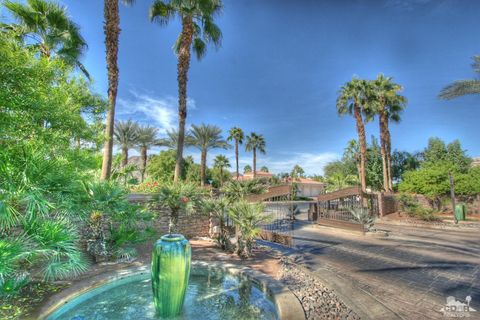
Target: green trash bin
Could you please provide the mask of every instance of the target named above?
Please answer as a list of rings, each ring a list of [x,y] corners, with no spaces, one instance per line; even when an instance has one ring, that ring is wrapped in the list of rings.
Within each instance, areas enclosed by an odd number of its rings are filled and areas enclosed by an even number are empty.
[[[461,203],[455,206],[455,216],[458,221],[464,221],[466,217],[467,210],[467,206],[465,204]]]

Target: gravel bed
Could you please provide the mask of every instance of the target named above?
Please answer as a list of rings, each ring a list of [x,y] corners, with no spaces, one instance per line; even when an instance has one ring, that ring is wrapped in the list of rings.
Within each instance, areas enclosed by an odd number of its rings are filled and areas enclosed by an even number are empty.
[[[316,278],[308,274],[294,265],[286,258],[282,258],[282,266],[280,276],[281,281],[284,282],[295,295],[301,303],[306,315],[306,319],[345,319],[352,320],[361,319],[358,315],[341,301],[332,290],[328,288]]]

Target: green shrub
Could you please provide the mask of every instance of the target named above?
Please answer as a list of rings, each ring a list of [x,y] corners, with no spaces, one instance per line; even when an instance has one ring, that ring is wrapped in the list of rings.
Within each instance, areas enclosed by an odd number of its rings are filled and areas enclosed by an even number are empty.
[[[271,220],[271,216],[264,213],[265,206],[261,203],[249,203],[243,200],[232,204],[228,210],[228,214],[238,229],[237,236],[237,245],[236,252],[241,257],[247,258],[251,257],[254,239],[260,234],[261,230],[260,225]]]
[[[409,216],[413,217],[418,218],[425,221],[437,221],[440,219],[434,214],[434,210],[427,208],[423,207],[414,196],[407,194],[403,193],[396,199],[399,201],[400,205],[402,211],[406,212]]]

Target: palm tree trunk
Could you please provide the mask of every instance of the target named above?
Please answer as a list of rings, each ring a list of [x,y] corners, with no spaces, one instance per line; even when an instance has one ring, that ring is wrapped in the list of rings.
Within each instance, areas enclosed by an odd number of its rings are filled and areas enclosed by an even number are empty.
[[[387,159],[387,163],[388,183],[388,187],[390,192],[393,192],[393,180],[392,176],[391,153],[391,137],[389,129],[389,121],[387,116],[385,128],[386,130],[386,148],[387,154],[386,152]]]
[[[257,177],[256,176],[256,149],[254,146],[253,151],[253,178]]]
[[[206,160],[207,154],[206,150],[202,149],[201,156],[201,186],[203,186],[205,185],[206,175]]]
[[[127,166],[128,162],[128,149],[127,147],[123,147],[122,150],[122,168],[125,168]]]
[[[118,86],[118,74],[119,74],[117,62],[119,36],[120,30],[119,23],[119,7],[118,0],[104,0],[104,14],[105,22],[104,27],[108,76],[108,108],[105,133],[106,139],[104,147],[102,167],[101,180],[106,180],[110,178],[112,163],[113,141],[114,122],[116,101]]]
[[[236,165],[236,173],[237,181],[239,178],[239,153],[238,148],[239,144],[237,139],[235,139],[235,149]]]
[[[193,26],[191,18],[185,17],[182,20],[182,26],[181,43],[178,58],[177,70],[178,74],[179,105],[178,109],[179,119],[178,137],[176,162],[174,178],[174,182],[178,182],[180,180],[182,173],[183,152],[185,137],[185,125],[187,114],[187,93],[188,71],[189,69],[191,52],[190,52],[193,35]]]
[[[223,167],[220,167],[220,186],[223,186]]]
[[[380,136],[381,150],[382,166],[383,178],[383,188],[385,192],[389,192],[389,178],[387,166],[387,153],[386,130],[386,119],[388,116],[384,108],[383,106],[383,108],[380,112],[379,117]]]
[[[142,181],[143,183],[145,174],[147,162],[147,149],[146,147],[142,147],[141,150],[141,160],[142,164],[141,169],[141,183]]]
[[[357,132],[359,137],[360,153],[360,171],[359,175],[360,175],[361,188],[363,192],[366,192],[366,152],[367,154],[366,146],[366,142],[365,129],[361,113],[360,106],[358,103],[355,103],[354,110],[354,115],[356,120],[356,124]]]

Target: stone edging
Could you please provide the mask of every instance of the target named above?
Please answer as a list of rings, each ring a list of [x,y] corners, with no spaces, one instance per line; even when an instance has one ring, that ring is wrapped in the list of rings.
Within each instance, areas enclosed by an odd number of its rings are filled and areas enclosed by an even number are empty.
[[[283,320],[305,320],[304,310],[296,297],[285,285],[265,274],[247,267],[243,267],[227,263],[199,261],[192,261],[192,267],[198,267],[219,269],[229,274],[245,277],[257,284],[262,290],[272,296],[278,312],[279,318]],[[37,313],[32,315],[32,319],[45,319],[54,311],[69,301],[89,291],[113,281],[118,280],[136,274],[150,273],[150,267],[146,265],[132,267],[120,270],[107,272],[79,282],[51,297],[44,306],[39,309]]]

